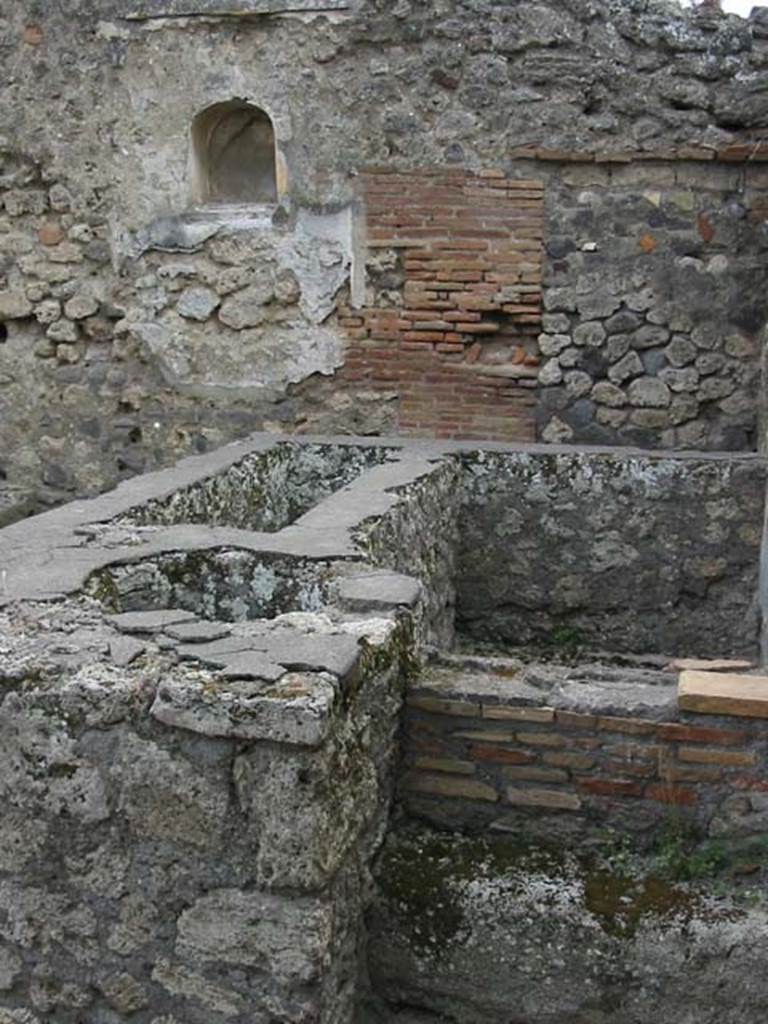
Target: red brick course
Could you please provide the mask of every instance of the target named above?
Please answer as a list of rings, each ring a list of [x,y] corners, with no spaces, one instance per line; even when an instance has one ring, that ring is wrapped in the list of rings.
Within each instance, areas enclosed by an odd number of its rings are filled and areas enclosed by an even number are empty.
[[[529,441],[534,439],[533,410],[539,359],[536,340],[540,330],[543,221],[543,186],[541,181],[508,179],[501,172],[477,173],[460,170],[400,173],[373,171],[361,175],[360,191],[365,210],[369,253],[384,250],[397,252],[401,287],[380,289],[372,279],[374,305],[358,310],[345,307],[338,311],[350,343],[341,380],[356,387],[396,392],[399,399],[398,431],[405,434],[448,438]]]
[[[517,707],[514,702],[487,703],[482,695],[463,692],[462,701],[427,697],[409,697],[404,748],[405,764],[412,767],[428,742],[441,738],[440,750],[450,775],[452,764],[481,785],[497,792],[499,804],[514,804],[516,814],[552,813],[584,816],[584,828],[611,826],[613,815],[642,814],[642,820],[662,822],[674,807],[695,818],[704,831],[733,794],[768,793],[768,727],[761,721],[746,721],[743,728],[731,728],[734,719],[699,725],[692,715],[684,722],[585,714],[542,707]],[[468,800],[467,820],[477,827],[474,789],[457,786],[451,812],[460,828],[462,817],[461,803]],[[441,792],[427,797],[419,790],[419,813],[424,813],[424,799],[447,799]],[[508,798],[509,781],[515,781],[514,799]],[[516,724],[522,714],[528,716],[523,729]],[[406,808],[413,789],[405,788]],[[457,729],[457,713],[464,721]]]

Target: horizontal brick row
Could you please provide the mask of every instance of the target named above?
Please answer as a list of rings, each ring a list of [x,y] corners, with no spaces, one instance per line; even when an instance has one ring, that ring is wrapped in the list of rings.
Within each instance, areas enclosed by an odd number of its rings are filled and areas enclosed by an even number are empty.
[[[549,148],[537,146],[514,147],[509,153],[510,158],[560,162],[632,163],[639,161],[718,161],[730,163],[757,162],[768,162],[768,141],[755,141],[718,147],[695,144],[676,147],[667,147],[650,150],[623,149],[619,150],[581,151]]]
[[[457,699],[418,694],[408,698],[404,747],[405,765],[401,788],[406,805],[413,794],[422,799],[455,799],[457,824],[462,818],[461,801],[553,812],[584,812],[590,821],[607,825],[629,805],[686,808],[706,826],[717,807],[733,793],[768,792],[768,725],[749,722],[744,728],[688,722],[656,722],[641,718],[574,713],[547,707],[523,707],[467,698]],[[468,819],[477,813],[469,808]]]
[[[434,170],[402,172],[384,168],[370,170],[361,177],[361,196],[366,207],[368,249],[397,251],[403,282],[396,302],[388,291],[386,304],[338,311],[350,342],[342,377],[352,386],[395,389],[399,397],[398,429],[406,434],[473,439],[533,440],[533,395],[539,362],[536,340],[540,328],[542,296],[543,185],[540,181],[509,178],[499,171]]]

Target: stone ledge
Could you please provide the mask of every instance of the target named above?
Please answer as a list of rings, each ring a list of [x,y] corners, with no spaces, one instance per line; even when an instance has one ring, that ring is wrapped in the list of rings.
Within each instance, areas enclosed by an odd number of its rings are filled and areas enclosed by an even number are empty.
[[[690,671],[680,673],[678,688],[678,704],[680,709],[704,714],[729,715],[758,718],[768,718],[768,676],[726,674]]]
[[[517,147],[508,154],[514,159],[527,159],[550,162],[573,163],[630,163],[638,161],[714,161],[730,163],[762,162],[768,160],[768,143],[762,141],[750,143],[740,143],[718,148],[696,145],[691,145],[655,150],[622,150],[597,152],[554,149],[533,146]]]

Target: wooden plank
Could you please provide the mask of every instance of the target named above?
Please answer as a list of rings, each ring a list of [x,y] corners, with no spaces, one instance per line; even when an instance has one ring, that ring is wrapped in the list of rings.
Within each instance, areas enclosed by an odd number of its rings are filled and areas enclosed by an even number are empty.
[[[768,718],[768,676],[727,674],[696,671],[684,671],[679,675],[678,690],[678,704],[681,709],[705,714],[728,715],[758,718]]]

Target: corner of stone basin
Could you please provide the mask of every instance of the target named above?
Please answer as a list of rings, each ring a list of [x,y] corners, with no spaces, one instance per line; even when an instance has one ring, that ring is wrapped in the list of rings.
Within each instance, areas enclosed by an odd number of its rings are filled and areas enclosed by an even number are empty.
[[[210,737],[233,738],[253,741],[268,740],[280,743],[312,747],[322,746],[330,730],[333,712],[339,693],[339,680],[328,672],[297,672],[283,675],[278,683],[265,692],[262,684],[252,681],[203,676],[197,679],[190,677],[165,680],[158,688],[150,714],[165,725],[187,730]]]

